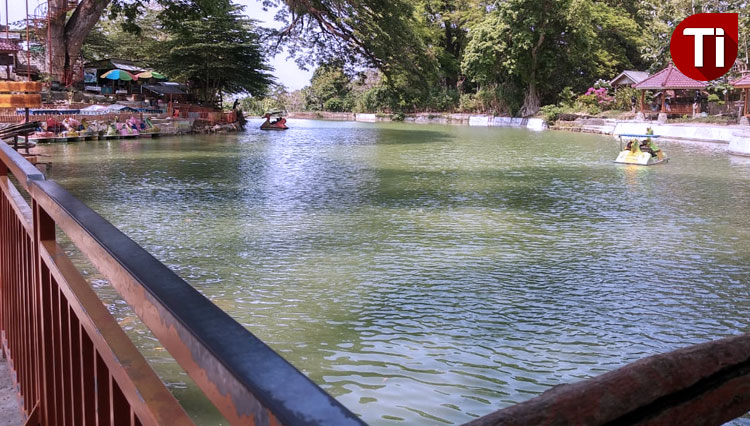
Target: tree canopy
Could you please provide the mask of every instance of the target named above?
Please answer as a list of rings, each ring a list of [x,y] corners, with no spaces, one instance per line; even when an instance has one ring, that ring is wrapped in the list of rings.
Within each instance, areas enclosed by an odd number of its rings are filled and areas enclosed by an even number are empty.
[[[264,43],[269,56],[284,47],[303,66],[321,67],[304,97],[311,108],[326,108],[325,101],[335,98],[327,108],[361,109],[394,111],[457,110],[533,115],[541,105],[559,101],[561,93],[581,93],[599,79],[609,80],[624,69],[657,70],[669,63],[669,38],[677,23],[690,14],[704,12],[740,12],[740,56],[745,69],[749,54],[747,0],[256,0],[265,6],[278,9],[277,19],[284,23],[280,29],[261,31],[227,0],[156,0],[157,33],[166,34],[169,50],[160,64],[182,79],[204,86],[207,98],[212,93],[260,92],[269,82],[266,68],[257,48]],[[120,26],[137,36],[139,28],[154,28],[141,13],[148,8],[144,0],[83,0],[65,26],[82,27],[84,9],[95,14],[109,5],[110,15],[120,16]],[[207,73],[207,63],[219,64],[223,60],[246,65],[250,73],[235,73],[231,67],[218,66],[215,73]],[[324,80],[349,89],[350,95],[321,96]],[[357,85],[364,73],[370,73],[367,85]],[[97,33],[92,35],[90,52],[95,49]]]
[[[194,93],[207,102],[216,101],[224,95],[247,93],[256,96],[263,96],[273,81],[260,38],[260,31],[256,26],[255,22],[244,16],[241,8],[227,1],[216,1],[208,8],[195,10],[182,21],[165,21],[164,10],[149,10],[131,20],[121,16],[115,19],[103,19],[89,34],[84,45],[83,54],[88,60],[116,57],[131,59],[144,65],[156,68],[174,80],[187,83]]]
[[[609,79],[624,69],[658,70],[669,62],[669,39],[676,24],[690,14],[704,12],[741,12],[740,51],[746,62],[748,54],[746,0],[417,0],[406,3],[402,0],[263,0],[267,6],[286,5],[279,17],[287,26],[275,35],[293,51],[300,53],[301,62],[327,63],[333,58],[344,59],[355,69],[365,66],[377,69],[383,74],[384,93],[396,97],[388,103],[402,110],[430,109],[447,104],[457,108],[464,106],[525,115],[534,114],[542,103],[554,102],[565,86],[580,92],[599,79]]]

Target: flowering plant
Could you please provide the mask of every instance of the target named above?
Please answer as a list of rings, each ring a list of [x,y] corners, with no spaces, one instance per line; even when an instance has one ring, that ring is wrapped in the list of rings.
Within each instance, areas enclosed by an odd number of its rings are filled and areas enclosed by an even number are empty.
[[[584,96],[590,96],[595,98],[597,103],[601,107],[607,107],[611,106],[614,101],[614,97],[608,95],[608,89],[603,87],[599,88],[590,87]]]

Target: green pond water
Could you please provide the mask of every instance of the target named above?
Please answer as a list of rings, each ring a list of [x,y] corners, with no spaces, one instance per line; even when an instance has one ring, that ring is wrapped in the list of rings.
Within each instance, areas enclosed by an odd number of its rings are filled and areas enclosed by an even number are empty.
[[[750,330],[750,160],[728,156],[721,145],[662,142],[672,162],[648,168],[613,164],[619,145],[612,137],[512,129],[290,120],[290,131],[175,137],[150,140],[81,142],[40,146],[54,164],[48,174],[144,247],[370,424],[457,424],[530,398],[555,385],[591,377],[645,356]],[[159,345],[93,270],[87,276],[174,392],[200,424],[224,424]]]

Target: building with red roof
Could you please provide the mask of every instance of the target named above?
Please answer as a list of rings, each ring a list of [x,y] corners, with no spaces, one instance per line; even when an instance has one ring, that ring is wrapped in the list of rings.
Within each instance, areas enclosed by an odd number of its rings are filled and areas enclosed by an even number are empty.
[[[700,106],[692,104],[693,96],[686,96],[678,97],[677,91],[696,90],[702,90],[707,87],[707,83],[702,81],[696,80],[686,76],[670,63],[666,68],[645,79],[638,83],[633,85],[634,88],[641,90],[641,112],[645,112],[645,90],[658,90],[661,92],[657,95],[661,97],[661,106],[660,113],[667,114],[691,114],[700,112]],[[675,102],[674,104],[667,102],[667,98],[670,94],[666,91],[673,91]]]
[[[747,74],[742,77],[730,83],[734,88],[741,89],[743,94],[744,104],[743,108],[742,115],[746,117],[750,117],[750,110],[748,104],[748,98],[750,95],[750,74]]]

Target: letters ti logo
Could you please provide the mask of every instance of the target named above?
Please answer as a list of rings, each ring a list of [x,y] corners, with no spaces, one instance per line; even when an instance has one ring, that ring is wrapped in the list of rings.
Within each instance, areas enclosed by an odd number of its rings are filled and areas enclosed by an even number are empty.
[[[675,66],[685,75],[696,80],[706,81],[713,80],[722,76],[728,72],[735,62],[738,51],[738,13],[702,13],[690,16],[682,21],[673,32],[670,44],[670,50]]]

